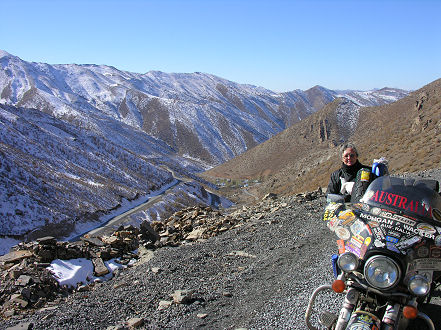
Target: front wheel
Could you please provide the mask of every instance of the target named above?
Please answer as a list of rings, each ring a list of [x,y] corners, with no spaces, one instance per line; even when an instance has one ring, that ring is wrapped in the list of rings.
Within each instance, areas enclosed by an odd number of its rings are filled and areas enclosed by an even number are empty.
[[[380,329],[381,323],[380,319],[375,315],[371,313],[364,311],[358,310],[353,313],[346,329],[353,330],[376,330]]]

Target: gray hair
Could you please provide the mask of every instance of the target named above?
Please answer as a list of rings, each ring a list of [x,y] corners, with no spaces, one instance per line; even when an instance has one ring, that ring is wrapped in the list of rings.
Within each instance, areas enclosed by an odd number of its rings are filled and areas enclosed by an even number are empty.
[[[349,148],[353,149],[357,157],[358,157],[358,152],[356,146],[352,143],[347,143],[343,145],[340,149],[340,156],[342,157],[345,150]]]

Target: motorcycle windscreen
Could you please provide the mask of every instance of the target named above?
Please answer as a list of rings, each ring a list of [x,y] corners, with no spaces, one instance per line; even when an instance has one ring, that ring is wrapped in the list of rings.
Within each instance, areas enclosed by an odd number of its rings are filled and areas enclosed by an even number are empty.
[[[420,180],[406,179],[388,176],[384,176],[376,179],[371,183],[361,200],[361,202],[373,207],[377,207],[391,210],[398,214],[406,215],[421,221],[429,222],[435,225],[441,225],[441,195],[426,183],[433,180]]]

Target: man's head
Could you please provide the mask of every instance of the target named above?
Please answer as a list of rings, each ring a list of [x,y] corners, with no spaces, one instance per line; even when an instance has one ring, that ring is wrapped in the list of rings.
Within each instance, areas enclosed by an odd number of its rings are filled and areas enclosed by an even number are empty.
[[[354,144],[350,143],[346,143],[348,144],[343,145],[340,151],[341,151],[341,155],[343,163],[348,166],[352,166],[357,162],[358,156],[358,152]]]

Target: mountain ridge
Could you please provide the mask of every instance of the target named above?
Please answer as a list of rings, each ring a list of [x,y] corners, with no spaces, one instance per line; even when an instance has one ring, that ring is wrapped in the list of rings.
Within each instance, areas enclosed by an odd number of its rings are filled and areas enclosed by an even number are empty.
[[[1,211],[0,235],[21,235],[52,226],[52,232],[66,231],[87,220],[96,220],[118,207],[126,200],[135,200],[159,190],[173,180],[173,172],[189,180],[183,182],[154,209],[140,214],[135,222],[156,220],[180,207],[198,203],[210,204],[211,199],[202,186],[208,183],[194,175],[222,163],[267,140],[297,122],[309,117],[321,106],[340,94],[317,85],[305,93],[299,90],[283,93],[276,93],[261,87],[239,84],[207,73],[166,73],[155,71],[139,74],[122,71],[110,66],[90,64],[50,64],[24,61],[2,50],[0,54],[0,153],[2,168],[0,179],[3,183],[0,191]],[[355,91],[344,94],[353,97],[355,106],[384,104],[392,101],[392,97],[377,90],[363,93]],[[407,95],[407,91],[395,90],[396,100]]]

